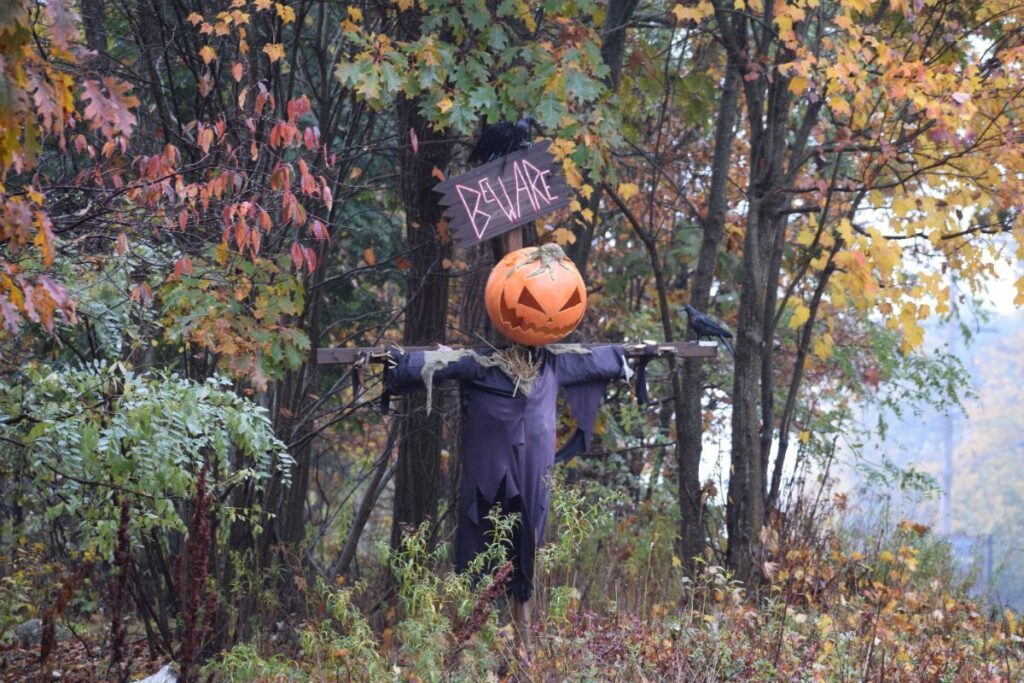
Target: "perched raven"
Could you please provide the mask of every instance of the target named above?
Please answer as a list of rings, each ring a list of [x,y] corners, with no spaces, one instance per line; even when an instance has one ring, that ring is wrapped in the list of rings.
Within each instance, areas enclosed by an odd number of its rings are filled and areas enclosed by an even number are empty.
[[[519,150],[528,149],[531,145],[531,128],[536,127],[539,131],[539,124],[533,117],[527,116],[514,123],[507,121],[500,121],[485,128],[468,158],[469,163],[478,164],[489,162]]]
[[[732,333],[716,321],[709,316],[701,312],[688,303],[683,308],[687,315],[690,329],[694,331],[698,338],[711,337],[720,339],[727,347],[735,360],[736,356],[734,348],[728,340],[733,337]]]

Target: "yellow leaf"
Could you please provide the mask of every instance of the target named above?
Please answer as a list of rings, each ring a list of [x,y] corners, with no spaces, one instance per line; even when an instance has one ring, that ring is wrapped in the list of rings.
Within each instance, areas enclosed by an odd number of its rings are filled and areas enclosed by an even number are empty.
[[[807,226],[799,232],[796,238],[797,244],[807,247],[811,245],[814,241],[816,231]]]
[[[284,57],[285,52],[283,44],[277,43],[271,43],[264,46],[262,51],[267,55],[271,63],[274,63]]]
[[[790,80],[788,88],[793,94],[800,95],[808,89],[809,85],[808,79],[802,76],[795,76]]]
[[[832,629],[833,622],[830,616],[824,613],[819,619],[817,623],[817,627],[819,631],[823,634],[829,633]]]
[[[809,430],[803,430],[798,433],[798,438],[800,442],[805,444],[810,441],[811,434]]]
[[[853,228],[849,218],[843,218],[838,225],[837,230],[842,239],[848,244],[853,241]]]
[[[576,242],[576,236],[571,230],[563,227],[555,229],[551,234],[554,240],[558,245],[563,246],[567,244],[572,244]]]
[[[583,178],[576,165],[571,158],[566,157],[563,161],[563,172],[565,173],[567,184],[573,188],[580,188],[583,184]]]
[[[350,6],[347,9],[347,11],[349,16],[353,22],[357,22],[363,20],[363,15],[362,10],[356,7]]]
[[[292,7],[279,3],[275,3],[275,9],[278,16],[282,21],[282,22],[286,24],[296,21],[296,13]]]
[[[200,49],[198,54],[206,65],[210,64],[217,56],[215,50],[211,46],[207,45]]]
[[[440,111],[445,114],[449,112],[452,108],[453,104],[452,100],[449,97],[445,96],[438,102],[437,106]]]
[[[813,352],[815,356],[822,360],[828,359],[831,355],[834,341],[831,336],[827,333],[816,338],[813,347]]]
[[[623,183],[618,186],[618,192],[622,199],[627,201],[639,193],[639,187],[634,183]]]
[[[554,156],[556,160],[562,160],[567,156],[573,153],[576,147],[576,143],[570,140],[559,138],[553,142],[549,149],[550,153]]]
[[[789,321],[788,326],[791,329],[797,329],[809,319],[810,312],[806,305],[802,302],[798,302],[795,306],[793,314]]]
[[[673,555],[672,559],[672,563],[673,567],[678,568],[682,567],[682,563],[681,559],[677,556]]]

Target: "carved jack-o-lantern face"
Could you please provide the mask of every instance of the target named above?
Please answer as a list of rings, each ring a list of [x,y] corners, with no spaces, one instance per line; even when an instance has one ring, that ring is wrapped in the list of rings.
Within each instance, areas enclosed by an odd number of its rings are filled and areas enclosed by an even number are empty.
[[[557,342],[575,329],[585,313],[587,296],[583,280],[573,263],[556,244],[546,244],[539,247],[529,247],[509,253],[495,266],[486,285],[485,300],[489,316],[498,331],[514,342],[525,345],[534,346]]]

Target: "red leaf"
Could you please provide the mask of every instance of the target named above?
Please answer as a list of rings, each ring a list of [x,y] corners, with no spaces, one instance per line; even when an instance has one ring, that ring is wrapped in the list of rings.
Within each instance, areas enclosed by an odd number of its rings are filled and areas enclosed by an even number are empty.
[[[318,144],[320,134],[317,126],[309,126],[304,129],[303,137],[305,145],[309,151],[314,151]]]
[[[323,223],[319,219],[314,219],[310,227],[310,231],[318,240],[323,241],[325,240],[330,241],[330,236]]]
[[[19,328],[18,319],[20,318],[6,296],[0,296],[0,312],[2,312],[4,320],[4,325],[10,332],[17,332]]]
[[[184,274],[191,274],[193,271],[193,267],[188,256],[183,256],[176,261],[174,268],[174,275],[179,277]]]
[[[63,286],[55,282],[45,275],[40,275],[38,279],[39,283],[57,306],[62,308],[66,306],[68,302],[67,293]]]
[[[293,264],[296,270],[300,270],[303,263],[303,250],[301,246],[298,242],[292,243],[291,252],[291,256]]]

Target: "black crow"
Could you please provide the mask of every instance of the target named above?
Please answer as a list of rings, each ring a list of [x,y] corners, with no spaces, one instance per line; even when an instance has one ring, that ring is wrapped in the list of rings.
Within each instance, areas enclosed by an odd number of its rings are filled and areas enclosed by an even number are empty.
[[[475,165],[489,162],[519,150],[528,149],[531,145],[531,128],[540,128],[538,123],[532,116],[527,116],[514,123],[507,121],[500,121],[485,128],[467,160]]]
[[[709,316],[701,312],[688,303],[683,308],[687,315],[690,329],[697,335],[698,339],[707,337],[720,339],[726,346],[735,360],[736,356],[734,348],[728,340],[733,338],[732,333],[716,321]]]

